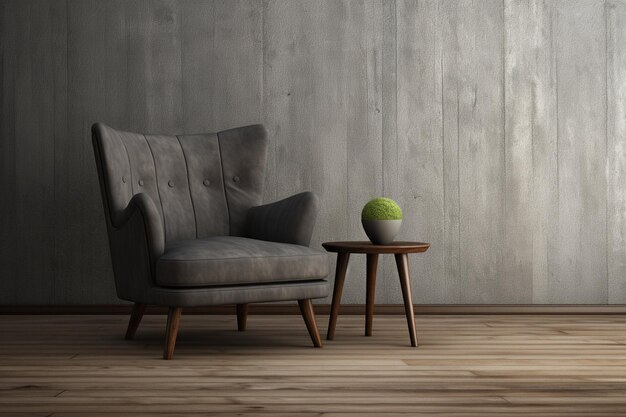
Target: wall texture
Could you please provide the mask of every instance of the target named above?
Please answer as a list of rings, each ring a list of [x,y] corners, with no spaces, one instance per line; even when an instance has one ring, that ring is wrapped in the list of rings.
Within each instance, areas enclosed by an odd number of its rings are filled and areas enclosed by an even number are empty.
[[[261,121],[268,126],[272,140],[266,191],[267,202],[303,190],[316,191],[324,202],[313,244],[326,240],[364,238],[359,219],[360,208],[370,197],[383,195],[398,199],[406,215],[401,238],[430,241],[433,247],[425,255],[411,257],[415,303],[626,303],[626,2],[615,0],[422,0],[278,0],[274,1],[172,0],[2,0],[0,7],[0,132],[0,304],[105,303],[116,302],[89,130],[91,123],[100,120],[121,129],[158,133],[190,133],[212,131]],[[392,259],[383,260],[376,302],[397,304],[402,300]],[[364,302],[364,259],[353,258],[343,300],[353,303]]]

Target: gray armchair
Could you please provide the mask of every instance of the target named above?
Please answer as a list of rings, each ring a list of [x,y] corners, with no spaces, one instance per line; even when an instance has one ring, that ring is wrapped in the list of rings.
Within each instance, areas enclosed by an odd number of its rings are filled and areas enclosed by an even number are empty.
[[[314,194],[305,192],[272,204],[260,205],[266,160],[267,136],[264,126],[256,125],[227,130],[214,134],[174,136],[145,135],[118,131],[97,122],[92,128],[94,148],[103,200],[117,293],[120,298],[135,302],[126,334],[127,340],[133,337],[147,305],[169,306],[164,353],[165,360],[172,358],[182,307],[237,304],[238,329],[245,330],[248,303],[272,301],[298,300],[301,312],[314,345],[322,346],[310,299],[326,297],[330,288],[324,278],[329,274],[326,254],[308,247],[315,221],[318,201]]]

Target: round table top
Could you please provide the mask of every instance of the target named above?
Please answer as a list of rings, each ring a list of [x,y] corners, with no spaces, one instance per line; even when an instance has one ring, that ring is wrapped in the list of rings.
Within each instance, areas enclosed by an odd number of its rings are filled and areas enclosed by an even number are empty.
[[[385,254],[416,253],[425,252],[430,247],[430,243],[402,241],[395,241],[388,245],[376,245],[368,241],[335,241],[333,242],[326,242],[321,245],[328,251],[333,252],[364,253],[368,254]]]

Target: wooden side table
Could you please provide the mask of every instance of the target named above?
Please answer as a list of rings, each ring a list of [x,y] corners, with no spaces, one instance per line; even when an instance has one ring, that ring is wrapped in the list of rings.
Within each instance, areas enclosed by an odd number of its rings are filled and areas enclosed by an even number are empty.
[[[339,241],[337,242],[326,242],[321,245],[329,252],[337,252],[336,272],[330,317],[327,335],[327,340],[332,340],[334,336],[337,318],[341,300],[344,282],[350,255],[352,253],[366,254],[367,260],[366,312],[365,336],[371,336],[375,297],[375,290],[378,259],[378,254],[394,254],[398,270],[402,290],[406,317],[412,347],[417,347],[417,339],[411,290],[408,258],[408,254],[425,252],[430,247],[430,243],[414,242],[394,242],[389,245],[375,245],[368,241]]]

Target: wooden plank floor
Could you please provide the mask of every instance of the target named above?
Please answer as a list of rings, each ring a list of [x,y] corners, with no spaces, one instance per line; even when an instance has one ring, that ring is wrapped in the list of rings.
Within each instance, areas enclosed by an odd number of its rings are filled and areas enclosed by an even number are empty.
[[[339,316],[336,340],[325,343],[324,349],[313,349],[300,316],[250,316],[246,333],[236,332],[235,316],[183,316],[174,361],[161,361],[165,316],[146,316],[133,342],[123,340],[127,316],[9,316],[0,316],[0,416],[177,416],[184,415],[257,416],[378,416],[431,415],[480,416],[491,415],[578,416],[626,416],[626,316],[503,316],[419,316],[417,320],[420,348],[410,348],[404,316],[379,316],[374,318],[374,336],[364,337],[362,316]],[[320,316],[317,321],[325,332],[328,316]]]

